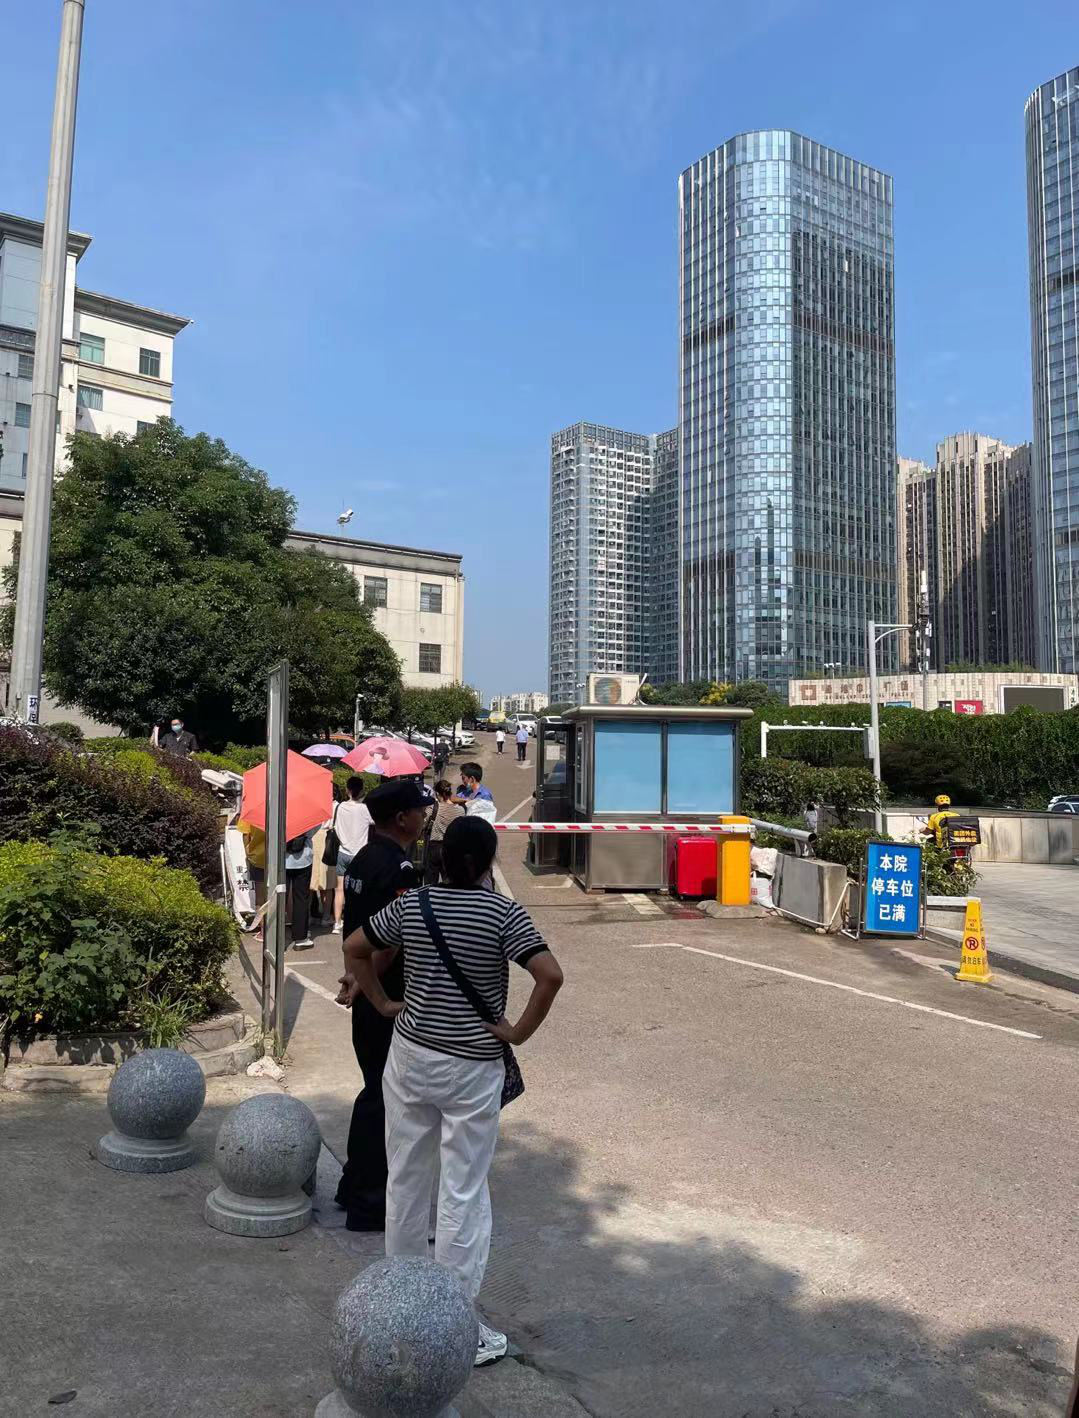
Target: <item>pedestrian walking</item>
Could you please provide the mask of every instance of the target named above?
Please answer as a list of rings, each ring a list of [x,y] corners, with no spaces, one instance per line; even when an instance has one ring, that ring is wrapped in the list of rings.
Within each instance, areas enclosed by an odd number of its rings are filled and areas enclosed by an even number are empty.
[[[182,719],[177,715],[172,718],[168,731],[158,735],[157,745],[161,751],[177,757],[187,758],[199,749],[195,736],[185,729]]]
[[[436,780],[444,777],[450,754],[450,748],[444,739],[436,738],[432,752],[432,765],[434,776]]]
[[[346,798],[334,808],[333,825],[337,835],[338,848],[334,869],[334,919],[333,932],[340,935],[343,931],[345,888],[345,877],[352,860],[367,843],[372,821],[371,813],[363,801],[363,778],[353,774],[346,783]]]
[[[357,998],[352,1010],[352,1041],[364,1085],[354,1104],[348,1140],[348,1157],[335,1198],[346,1211],[346,1228],[353,1231],[382,1231],[385,1225],[386,1151],[382,1079],[392,1034],[392,1021],[381,1014],[366,998]],[[422,831],[425,813],[423,795],[413,781],[389,781],[372,790],[364,801],[373,820],[366,845],[354,856],[345,874],[344,932],[345,940],[366,926],[373,915],[420,883],[409,854]],[[398,1001],[403,996],[403,966],[399,957],[386,960],[381,982],[385,994]],[[348,1003],[351,968],[347,955],[339,1003]]]
[[[526,754],[529,735],[527,728],[522,724],[518,724],[515,736],[517,748],[517,762],[526,762]]]
[[[313,841],[320,828],[314,828],[287,841],[285,857],[286,881],[286,912],[291,918],[291,937],[294,950],[312,949],[314,943],[309,933],[311,880],[314,857]]]
[[[503,754],[506,736],[503,729],[500,726],[496,731],[495,736],[496,750],[498,754]]]
[[[424,884],[437,885],[442,879],[442,850],[445,833],[452,822],[464,815],[464,807],[453,801],[453,787],[447,779],[441,779],[433,785],[437,800],[435,808],[428,818]]]
[[[467,818],[449,824],[442,844],[446,884],[402,895],[344,942],[349,993],[360,991],[383,1019],[395,1022],[384,1079],[388,1173],[386,1220],[387,1256],[427,1256],[430,1198],[438,1177],[435,1258],[455,1273],[473,1302],[479,1295],[489,1255],[492,1224],[488,1174],[497,1143],[508,1047],[525,1043],[544,1021],[563,982],[562,970],[526,911],[516,902],[477,889],[494,862],[498,838],[488,822]],[[515,1025],[506,1018],[509,961],[527,969],[534,979],[530,1000]],[[404,955],[404,1001],[391,999],[374,967],[374,955],[385,950]],[[494,1361],[507,1353],[508,1337],[480,1322],[476,1367]]]

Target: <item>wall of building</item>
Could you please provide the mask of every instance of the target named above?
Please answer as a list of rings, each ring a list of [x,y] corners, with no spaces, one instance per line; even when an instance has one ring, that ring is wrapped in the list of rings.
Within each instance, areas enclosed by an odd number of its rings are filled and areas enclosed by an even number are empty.
[[[1063,691],[1064,707],[1071,708],[1079,704],[1079,675],[1032,672],[931,672],[928,676],[927,708],[934,710],[945,705],[959,712],[995,713],[1003,711],[1002,691],[1007,687],[1060,687]],[[833,679],[792,680],[787,688],[790,705],[813,707],[836,704],[869,704],[869,682],[866,676],[847,676]],[[881,675],[878,680],[879,704],[894,703],[923,708],[923,682],[920,674]]]
[[[388,546],[348,538],[296,532],[288,540],[289,545],[301,550],[312,548],[345,566],[356,579],[366,602],[371,605],[374,624],[402,660],[402,677],[407,686],[436,687],[463,680],[463,641],[464,579],[459,555]],[[441,611],[422,608],[421,591],[425,586],[441,590]],[[438,647],[438,670],[421,669],[421,651],[426,658],[431,647]],[[377,604],[385,596],[385,605]]]

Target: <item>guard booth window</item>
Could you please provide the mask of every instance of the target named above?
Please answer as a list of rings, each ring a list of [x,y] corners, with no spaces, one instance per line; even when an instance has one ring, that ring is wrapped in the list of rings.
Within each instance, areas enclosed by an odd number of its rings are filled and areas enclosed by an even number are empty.
[[[595,725],[594,810],[598,813],[660,813],[662,809],[662,749],[663,725],[658,722],[601,722]]]

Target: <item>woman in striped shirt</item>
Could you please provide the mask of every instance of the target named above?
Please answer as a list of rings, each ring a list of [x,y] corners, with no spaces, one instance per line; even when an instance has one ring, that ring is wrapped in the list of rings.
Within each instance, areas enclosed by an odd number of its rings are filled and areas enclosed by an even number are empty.
[[[442,867],[447,883],[402,895],[344,941],[344,950],[353,972],[342,981],[355,997],[361,989],[378,1011],[397,1020],[383,1081],[389,1169],[386,1214],[387,1255],[427,1255],[429,1201],[436,1176],[440,1175],[435,1258],[457,1273],[469,1296],[475,1301],[482,1283],[490,1246],[491,1214],[487,1177],[496,1145],[505,1069],[503,1046],[526,1043],[545,1018],[562,983],[562,971],[525,910],[516,902],[482,889],[479,884],[494,860],[498,839],[489,822],[468,816],[450,824],[443,840]],[[510,960],[528,970],[534,981],[530,998],[516,1025],[505,1018]],[[382,988],[374,956],[403,949],[405,985],[404,1002],[391,1001]],[[495,1023],[485,1022],[453,978],[424,919],[428,908],[449,953]],[[481,1323],[477,1366],[505,1355],[507,1338]]]

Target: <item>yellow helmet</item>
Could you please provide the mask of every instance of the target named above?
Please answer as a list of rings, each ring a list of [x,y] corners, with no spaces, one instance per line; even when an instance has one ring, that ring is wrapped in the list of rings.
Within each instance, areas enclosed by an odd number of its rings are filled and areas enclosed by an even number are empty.
[[[951,799],[949,795],[945,794],[939,794],[935,799],[935,806],[940,807],[951,806]]]

